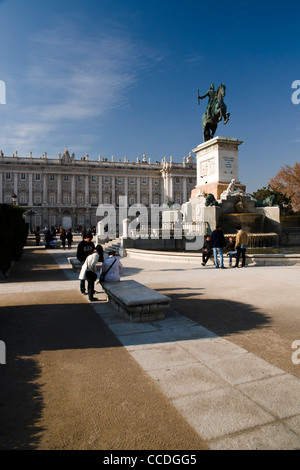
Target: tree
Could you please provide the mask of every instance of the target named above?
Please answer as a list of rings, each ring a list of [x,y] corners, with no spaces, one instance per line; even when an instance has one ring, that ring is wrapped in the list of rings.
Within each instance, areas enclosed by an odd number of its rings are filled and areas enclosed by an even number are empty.
[[[264,187],[258,190],[252,194],[250,195],[257,201],[262,201],[270,197],[270,196],[274,196],[275,197],[274,202],[274,204],[280,207],[281,211],[285,213],[285,214],[289,214],[293,213],[292,203],[291,201],[291,197],[289,197],[285,194],[275,189],[271,188],[270,184],[269,183],[268,187]]]
[[[278,191],[284,194],[289,198],[290,198],[293,209],[296,213],[300,211],[300,164],[298,161],[293,167],[287,164],[281,167],[281,169],[274,178],[271,179],[269,183],[270,188],[274,191]]]

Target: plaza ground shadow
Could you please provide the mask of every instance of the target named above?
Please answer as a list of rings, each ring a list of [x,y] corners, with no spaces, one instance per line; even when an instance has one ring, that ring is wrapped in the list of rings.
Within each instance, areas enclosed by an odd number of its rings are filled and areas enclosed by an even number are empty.
[[[59,351],[92,349],[115,348],[122,345],[103,320],[96,314],[91,305],[86,303],[60,304],[53,304],[40,305],[20,305],[0,308],[1,338],[6,343],[7,353],[7,363],[0,369],[1,378],[0,401],[1,416],[0,433],[0,450],[21,449],[31,449],[38,446],[39,438],[43,429],[38,424],[42,416],[44,406],[42,386],[39,381],[42,372],[36,357],[43,351]],[[180,292],[174,293],[167,292],[172,298],[171,308],[193,320],[206,328],[219,335],[224,335],[249,329],[265,327],[269,320],[267,316],[256,311],[249,305],[237,302],[198,298],[194,298],[195,292]],[[145,334],[144,341],[155,342],[154,336]],[[176,331],[176,341],[187,340],[186,331],[181,339]],[[191,333],[191,339],[196,339],[195,334]],[[171,335],[167,341],[173,341]],[[171,311],[165,316],[172,315]],[[228,322],[223,323],[226,317]]]
[[[40,426],[36,426],[42,416],[44,405],[43,401],[42,386],[39,382],[41,371],[37,356],[43,351],[57,351],[93,349],[118,347],[122,345],[104,322],[94,311],[90,304],[67,304],[61,304],[13,306],[0,308],[0,318],[1,340],[6,344],[6,364],[0,365],[0,410],[1,414],[0,431],[0,450],[26,449],[33,449],[38,445],[40,433],[44,430]]]
[[[38,357],[42,351],[54,351],[81,350],[111,348],[123,346],[88,302],[79,302],[75,299],[59,303],[59,294],[55,294],[48,304],[47,300],[34,304],[32,298],[29,305],[23,305],[23,300],[17,304],[0,308],[0,317],[1,339],[6,345],[6,365],[0,365],[0,410],[1,414],[0,433],[0,449],[33,449],[37,447],[43,430],[38,424],[42,417],[44,405],[43,400],[43,387],[40,383],[42,372]],[[219,335],[265,326],[269,321],[268,317],[256,311],[251,305],[221,300],[205,299],[194,291],[185,289],[177,290],[163,292],[171,296],[173,309]],[[57,281],[69,280],[47,252],[33,249],[24,250],[22,259],[13,270],[12,282]],[[128,274],[134,272],[129,268]],[[224,315],[225,311],[231,314]]]
[[[199,289],[190,289],[186,288],[178,289],[171,289],[156,289],[162,293],[170,297],[172,308],[180,314],[185,316],[219,336],[225,336],[261,328],[265,328],[271,325],[271,316],[261,312],[252,305],[240,302],[222,299],[205,298]]]

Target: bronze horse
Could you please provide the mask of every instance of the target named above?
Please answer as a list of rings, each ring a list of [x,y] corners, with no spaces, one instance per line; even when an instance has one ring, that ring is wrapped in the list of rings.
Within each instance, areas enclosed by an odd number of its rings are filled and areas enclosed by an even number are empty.
[[[202,117],[203,138],[205,142],[213,138],[215,134],[217,127],[218,123],[224,118],[224,125],[228,122],[230,114],[227,112],[227,108],[223,100],[223,98],[225,95],[226,86],[224,84],[220,84],[217,90],[216,95],[212,104],[211,111],[211,117],[207,118],[207,109]]]

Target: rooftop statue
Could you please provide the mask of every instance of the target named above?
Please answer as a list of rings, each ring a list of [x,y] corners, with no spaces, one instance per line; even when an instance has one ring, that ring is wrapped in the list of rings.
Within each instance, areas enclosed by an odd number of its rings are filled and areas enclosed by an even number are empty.
[[[202,96],[199,95],[199,89],[198,92],[198,104],[200,104],[200,100],[209,97],[207,108],[205,112],[202,117],[203,136],[204,142],[208,141],[214,137],[217,127],[218,123],[224,118],[224,125],[228,122],[230,114],[227,112],[227,108],[223,100],[223,98],[225,95],[226,86],[224,84],[220,84],[216,92],[214,88],[214,84],[211,84],[209,90]]]

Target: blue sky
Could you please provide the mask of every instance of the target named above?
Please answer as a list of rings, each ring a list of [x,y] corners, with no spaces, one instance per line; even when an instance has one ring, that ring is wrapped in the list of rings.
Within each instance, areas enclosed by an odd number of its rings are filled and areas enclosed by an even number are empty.
[[[0,79],[6,84],[6,104],[0,104],[0,147],[7,156],[18,150],[18,155],[40,157],[45,152],[52,158],[67,147],[78,158],[88,153],[91,159],[98,159],[98,155],[108,158],[137,160],[145,152],[152,162],[159,161],[165,156],[179,162],[203,141],[201,120],[207,101],[197,104],[197,88],[204,95],[211,83],[227,85],[225,102],[231,115],[228,125],[219,124],[217,135],[237,138],[243,141],[239,151],[239,177],[249,193],[265,186],[285,162],[292,165],[300,159],[300,106],[292,103],[292,82],[300,79],[300,51],[299,24],[300,4],[296,1],[274,2],[267,0],[222,1],[134,0],[38,0],[0,0]]]

